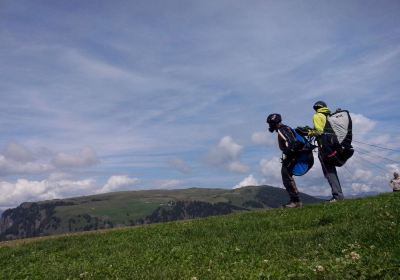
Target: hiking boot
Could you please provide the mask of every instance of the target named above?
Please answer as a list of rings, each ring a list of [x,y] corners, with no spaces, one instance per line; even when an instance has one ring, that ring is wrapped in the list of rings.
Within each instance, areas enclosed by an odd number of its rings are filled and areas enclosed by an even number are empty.
[[[290,202],[282,207],[287,208],[301,208],[303,206],[302,203],[303,202]]]
[[[328,200],[328,203],[334,203],[338,201],[338,200],[334,198],[330,198],[332,199]]]

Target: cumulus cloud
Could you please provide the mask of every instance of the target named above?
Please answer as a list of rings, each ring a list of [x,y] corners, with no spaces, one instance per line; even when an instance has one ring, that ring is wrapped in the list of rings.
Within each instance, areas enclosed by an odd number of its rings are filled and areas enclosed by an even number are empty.
[[[181,159],[177,158],[176,158],[168,161],[168,165],[183,174],[190,174],[192,171],[192,169],[190,165],[185,161]]]
[[[68,168],[85,167],[97,164],[99,161],[95,151],[91,148],[87,147],[81,150],[79,154],[75,155],[68,154],[64,153],[59,153],[56,155],[52,161],[55,167],[62,168]]]
[[[4,181],[0,182],[0,193],[2,194],[0,197],[0,207],[4,208],[7,207],[13,207],[25,201],[37,201],[61,198],[68,196],[74,196],[87,194],[92,192],[96,187],[95,181],[92,179],[79,180],[75,181],[71,180],[59,180],[55,181],[50,179],[39,181],[32,181],[24,179],[19,179],[14,183],[6,182]]]
[[[14,182],[1,181],[0,184],[0,208],[7,208],[14,207],[23,202],[30,201],[38,201],[78,196],[89,195],[95,193],[102,193],[120,190],[126,190],[134,186],[139,182],[139,178],[131,178],[126,175],[119,175],[111,176],[105,185],[99,189],[97,182],[94,179],[90,178],[78,180],[73,180],[71,175],[63,173],[54,173],[44,180],[35,180],[19,179]]]
[[[248,166],[240,162],[240,157],[243,147],[235,142],[230,136],[224,136],[220,141],[217,146],[212,148],[209,152],[207,159],[209,163],[215,166],[223,167],[232,172],[239,173],[244,173],[248,171]]]
[[[351,116],[353,124],[353,133],[358,136],[358,135],[362,136],[373,130],[376,126],[377,122],[372,120],[365,116],[361,114],[359,114],[351,113]]]
[[[252,175],[254,174],[250,174],[249,176],[245,178],[239,183],[232,188],[235,189],[248,186],[256,186],[260,185],[259,181]]]
[[[370,170],[366,170],[363,168],[359,168],[352,173],[352,175],[353,179],[358,180],[370,180],[373,176],[373,172]]]
[[[387,166],[390,171],[390,172],[394,173],[392,172],[400,172],[400,165],[398,164],[388,164]]]
[[[271,179],[271,181],[276,182],[276,181],[281,179],[281,167],[280,158],[276,157],[273,157],[269,159],[262,159],[260,162],[260,166],[262,174],[267,178]]]
[[[351,186],[351,188],[354,193],[358,193],[367,192],[371,191],[371,187],[366,184],[360,183],[352,183]]]
[[[252,134],[251,139],[254,144],[261,145],[273,145],[276,141],[271,133],[268,133],[264,131],[265,132],[255,132]]]
[[[115,175],[110,177],[106,184],[97,192],[99,193],[103,193],[117,191],[126,190],[132,187],[141,181],[137,178],[130,178],[129,176],[125,175]]]
[[[362,154],[358,156],[370,157],[369,161],[378,162],[382,163],[385,159],[385,158],[389,158],[389,161],[394,162],[396,161],[396,154],[391,153],[387,148],[392,149],[400,149],[400,137],[392,134],[379,131],[380,126],[381,128],[381,123],[365,116],[360,114],[351,114],[353,122],[353,145],[358,153]]]

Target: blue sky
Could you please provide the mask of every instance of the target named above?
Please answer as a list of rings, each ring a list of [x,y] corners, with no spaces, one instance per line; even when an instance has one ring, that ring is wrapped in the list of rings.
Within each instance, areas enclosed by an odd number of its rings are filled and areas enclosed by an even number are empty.
[[[283,114],[284,122],[292,126],[311,124],[313,103],[318,100],[325,100],[331,108],[346,108],[353,113],[355,137],[360,141],[399,150],[400,26],[400,1],[92,1],[6,1],[0,2],[0,115],[0,208],[12,207],[26,200],[48,199],[110,191],[159,188],[210,187],[230,188],[250,184],[268,184],[280,186],[279,152],[275,137],[266,132],[265,119],[269,113],[278,112]],[[400,160],[400,154],[361,146],[373,155],[357,153],[340,172],[345,195],[369,191],[390,191],[387,181]],[[316,195],[330,194],[318,163],[308,175],[297,179],[300,190]]]

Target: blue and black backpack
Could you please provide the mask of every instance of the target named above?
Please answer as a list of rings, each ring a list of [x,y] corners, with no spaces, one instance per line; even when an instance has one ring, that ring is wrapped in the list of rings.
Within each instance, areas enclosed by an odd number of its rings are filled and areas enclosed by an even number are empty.
[[[296,129],[292,129],[292,131],[295,137],[298,144],[297,146],[302,147],[302,148],[296,151],[295,162],[295,163],[292,170],[292,174],[296,176],[301,176],[307,173],[312,167],[314,163],[313,149],[316,147],[304,136],[298,131]]]

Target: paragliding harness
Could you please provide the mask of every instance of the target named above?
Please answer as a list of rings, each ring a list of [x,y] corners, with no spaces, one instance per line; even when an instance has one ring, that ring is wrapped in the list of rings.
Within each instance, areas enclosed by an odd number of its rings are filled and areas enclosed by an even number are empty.
[[[293,135],[292,144],[293,148],[290,155],[286,155],[285,157],[282,157],[282,163],[288,166],[291,171],[292,175],[297,176],[301,176],[307,173],[312,167],[314,163],[314,158],[312,153],[313,149],[318,146],[313,145],[310,138],[309,138],[298,128],[295,129],[288,127]]]
[[[354,153],[354,150],[351,144],[352,140],[352,122],[351,117],[349,111],[345,110],[338,109],[332,114],[326,115],[327,119],[325,127],[324,132],[317,140],[319,149],[320,156],[324,162],[330,163],[338,167],[343,166],[349,158],[351,158]]]

